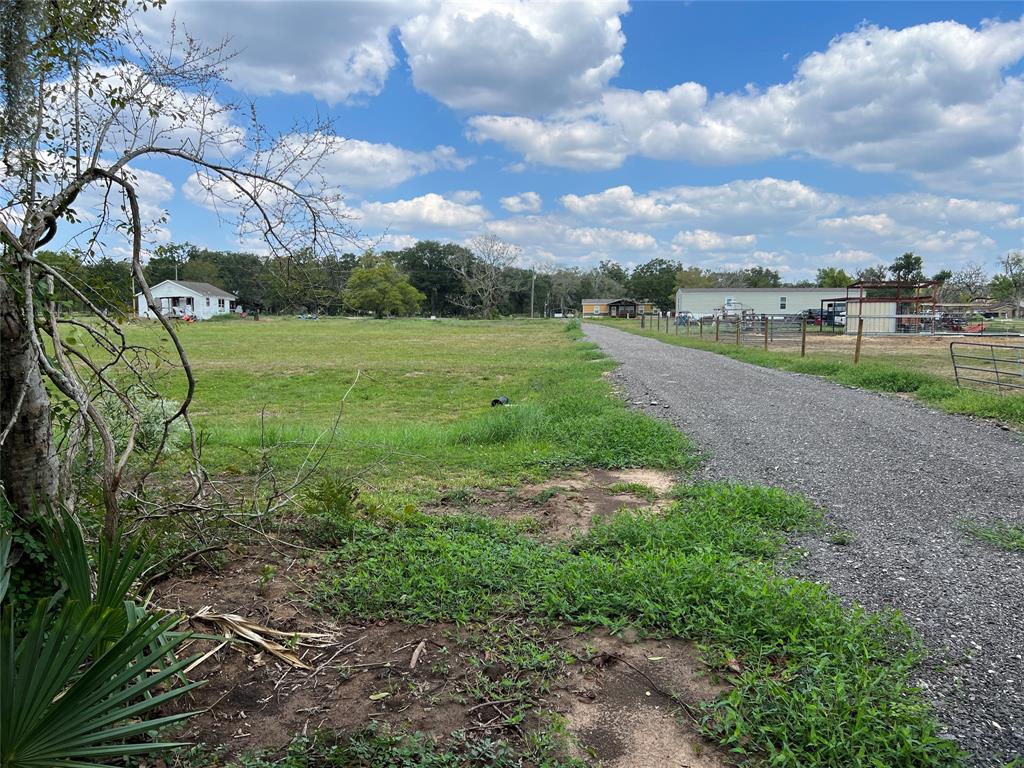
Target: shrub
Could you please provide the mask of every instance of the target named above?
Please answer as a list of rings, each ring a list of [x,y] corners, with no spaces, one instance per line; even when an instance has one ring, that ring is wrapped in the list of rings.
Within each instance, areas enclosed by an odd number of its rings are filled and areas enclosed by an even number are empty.
[[[49,549],[65,586],[62,593],[39,600],[26,620],[18,620],[8,597],[12,536],[0,533],[0,702],[0,737],[2,766],[16,768],[23,766],[81,765],[87,761],[141,754],[177,746],[172,743],[134,740],[190,716],[190,712],[151,718],[154,709],[199,685],[172,686],[175,679],[193,659],[176,660],[173,653],[188,636],[171,632],[179,619],[145,611],[129,598],[129,590],[148,562],[138,540],[100,546],[93,588],[93,575],[82,536],[72,519],[66,515],[60,523],[43,523]]]

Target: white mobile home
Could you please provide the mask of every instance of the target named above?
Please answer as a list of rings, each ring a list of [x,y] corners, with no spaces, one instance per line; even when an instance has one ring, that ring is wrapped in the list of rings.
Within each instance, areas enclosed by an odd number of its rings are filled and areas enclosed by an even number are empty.
[[[676,313],[687,312],[699,317],[740,315],[746,313],[758,315],[795,315],[807,310],[821,310],[823,300],[826,311],[834,308],[833,304],[842,289],[830,288],[679,288],[676,295]]]
[[[205,319],[235,311],[237,304],[237,296],[205,282],[166,280],[150,288],[153,297],[160,307],[160,312],[166,317],[179,317],[190,316],[199,319]],[[150,318],[155,317],[146,302],[145,296],[141,292],[136,294],[137,312],[139,317]]]

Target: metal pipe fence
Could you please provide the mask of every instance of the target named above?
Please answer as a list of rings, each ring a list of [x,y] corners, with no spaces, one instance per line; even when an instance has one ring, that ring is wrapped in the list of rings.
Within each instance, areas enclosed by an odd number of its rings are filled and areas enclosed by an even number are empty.
[[[976,342],[955,341],[950,343],[950,354],[957,384],[961,388],[1000,394],[1024,394],[1024,346]]]

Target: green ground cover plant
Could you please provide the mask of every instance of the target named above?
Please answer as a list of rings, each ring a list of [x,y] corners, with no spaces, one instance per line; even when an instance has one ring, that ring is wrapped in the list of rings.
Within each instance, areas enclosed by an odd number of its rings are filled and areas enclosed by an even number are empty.
[[[711,352],[756,365],[818,376],[846,385],[880,392],[909,394],[928,405],[949,412],[995,419],[1024,428],[1024,396],[994,394],[962,389],[946,378],[911,368],[898,361],[888,362],[869,360],[856,365],[850,360],[836,359],[835,355],[819,355],[811,353],[801,359],[798,353],[772,351],[703,340],[698,338],[661,333],[648,328],[640,329],[636,324],[611,321],[595,321],[601,324],[635,334],[649,336],[665,343]]]
[[[986,524],[976,523],[968,523],[963,527],[974,537],[1005,550],[1017,552],[1024,552],[1024,526],[1000,521]]]
[[[608,488],[609,491],[616,494],[629,494],[653,502],[657,500],[658,496],[657,492],[652,488],[645,484],[637,482],[618,482],[611,484]]]
[[[650,634],[690,638],[702,643],[712,664],[730,662],[730,692],[704,710],[701,721],[708,734],[741,756],[773,766],[956,766],[962,758],[953,743],[942,738],[929,708],[907,679],[921,652],[909,629],[896,617],[846,609],[820,585],[780,576],[773,567],[788,533],[820,524],[818,512],[805,500],[774,489],[723,484],[705,484],[678,488],[674,505],[664,513],[623,512],[564,546],[535,542],[510,524],[468,515],[433,517],[417,514],[398,524],[367,521],[327,558],[331,571],[320,587],[319,602],[337,615],[396,618],[411,621],[482,621],[497,615],[617,630],[630,626]]]
[[[189,325],[179,329],[199,381],[193,415],[203,434],[203,460],[213,473],[251,475],[269,459],[279,471],[294,471],[324,444],[348,389],[334,443],[323,457],[321,472],[353,478],[403,503],[435,496],[441,488],[508,486],[582,467],[631,467],[680,468],[693,460],[688,442],[676,430],[656,420],[629,411],[601,375],[615,366],[593,345],[579,342],[579,329],[558,321],[319,320],[267,319],[259,321]],[[133,342],[156,342],[157,331],[150,323],[130,327]],[[182,381],[170,374],[161,384],[168,397],[181,394]],[[499,394],[509,397],[509,407],[490,407]]]
[[[446,743],[440,744],[424,735],[398,731],[376,723],[351,735],[337,735],[324,730],[305,737],[298,737],[289,746],[284,755],[252,754],[227,763],[228,768],[380,768],[384,766],[391,768],[521,768],[527,764],[543,768],[585,768],[582,762],[553,756],[553,743],[560,737],[556,728],[535,736],[526,755],[503,740],[477,736],[463,732],[455,733]],[[177,766],[191,768],[221,763],[208,752],[200,750],[191,755],[185,755]]]

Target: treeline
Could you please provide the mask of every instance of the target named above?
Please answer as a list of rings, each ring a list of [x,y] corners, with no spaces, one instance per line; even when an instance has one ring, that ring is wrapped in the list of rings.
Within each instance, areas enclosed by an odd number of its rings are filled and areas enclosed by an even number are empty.
[[[815,281],[785,283],[777,271],[760,266],[734,271],[712,271],[657,257],[632,269],[608,260],[591,269],[561,267],[529,269],[518,266],[518,249],[490,235],[471,242],[471,247],[425,240],[402,250],[360,254],[348,253],[317,258],[300,252],[289,258],[270,258],[252,253],[203,249],[187,243],[159,246],[143,269],[150,287],[168,279],[205,282],[236,294],[243,308],[269,313],[313,312],[328,315],[368,312],[381,316],[420,313],[441,316],[529,315],[532,310],[538,316],[577,311],[584,299],[625,297],[652,302],[661,309],[674,308],[676,288],[813,287],[844,288],[855,280],[925,280],[922,258],[907,252],[890,264],[867,267],[852,275],[833,267],[818,269]],[[41,257],[61,270],[89,301],[131,311],[135,289],[129,263],[106,258],[87,262],[72,253],[41,253]],[[943,271],[932,276],[942,282],[942,301],[968,301],[981,297],[1021,301],[1024,296],[1024,256],[1015,251],[1002,260],[1003,272],[990,276],[978,265],[969,264],[955,272]],[[85,303],[71,291],[58,287],[58,299],[79,310]]]

